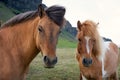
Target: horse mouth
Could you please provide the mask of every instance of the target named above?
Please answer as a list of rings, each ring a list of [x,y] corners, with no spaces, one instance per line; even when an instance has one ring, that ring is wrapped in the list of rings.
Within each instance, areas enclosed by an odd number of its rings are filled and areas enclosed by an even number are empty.
[[[82,64],[85,66],[83,67],[90,67],[91,65]]]

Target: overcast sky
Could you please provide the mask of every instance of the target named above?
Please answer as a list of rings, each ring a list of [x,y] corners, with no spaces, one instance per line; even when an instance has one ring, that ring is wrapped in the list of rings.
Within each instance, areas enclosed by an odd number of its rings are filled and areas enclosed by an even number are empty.
[[[101,36],[108,37],[112,39],[116,44],[120,45],[120,0],[43,0],[43,3],[47,5],[48,7],[54,5],[60,5],[65,7],[66,8],[66,12],[65,17],[68,21],[69,20],[72,25],[72,26],[76,27],[77,25],[77,21],[80,20],[82,22],[88,19],[91,20],[92,20],[97,23],[98,21],[99,23],[98,29],[99,31]]]

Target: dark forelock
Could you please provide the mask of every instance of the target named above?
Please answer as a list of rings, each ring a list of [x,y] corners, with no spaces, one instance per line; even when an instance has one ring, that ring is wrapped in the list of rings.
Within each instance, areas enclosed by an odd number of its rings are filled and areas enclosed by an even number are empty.
[[[52,6],[46,9],[46,13],[50,19],[52,19],[57,25],[62,26],[64,22],[65,8],[61,6],[55,6],[57,5],[53,6]]]

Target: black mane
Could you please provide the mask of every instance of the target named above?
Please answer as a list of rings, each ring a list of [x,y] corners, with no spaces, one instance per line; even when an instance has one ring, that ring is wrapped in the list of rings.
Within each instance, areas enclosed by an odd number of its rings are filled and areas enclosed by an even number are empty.
[[[48,17],[52,20],[58,25],[61,26],[63,23],[65,11],[65,8],[60,6],[52,6],[50,7],[45,9],[45,11]],[[15,16],[2,25],[2,27],[12,26],[16,24],[21,23],[28,20],[32,19],[38,16],[38,11],[27,11],[29,12],[22,13]]]
[[[49,7],[47,10],[46,8],[46,12],[50,19],[52,19],[57,25],[61,26],[63,23],[65,12],[65,8],[60,6],[53,6]]]
[[[27,11],[29,12],[21,13],[15,16],[2,25],[2,27],[6,27],[15,25],[16,24],[21,23],[28,20],[36,17],[37,15],[37,11]]]
[[[112,40],[108,38],[104,37],[102,37],[105,42],[109,41],[112,42]]]

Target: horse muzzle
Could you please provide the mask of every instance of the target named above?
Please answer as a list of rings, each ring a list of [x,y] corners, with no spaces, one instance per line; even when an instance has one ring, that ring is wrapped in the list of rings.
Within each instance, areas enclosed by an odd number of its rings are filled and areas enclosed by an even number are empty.
[[[53,58],[55,59],[51,59],[47,56],[44,56],[43,60],[45,65],[44,67],[47,68],[54,68],[54,66],[57,62],[57,57]]]
[[[92,63],[93,62],[91,58],[83,58],[82,62],[85,67],[89,67]]]

